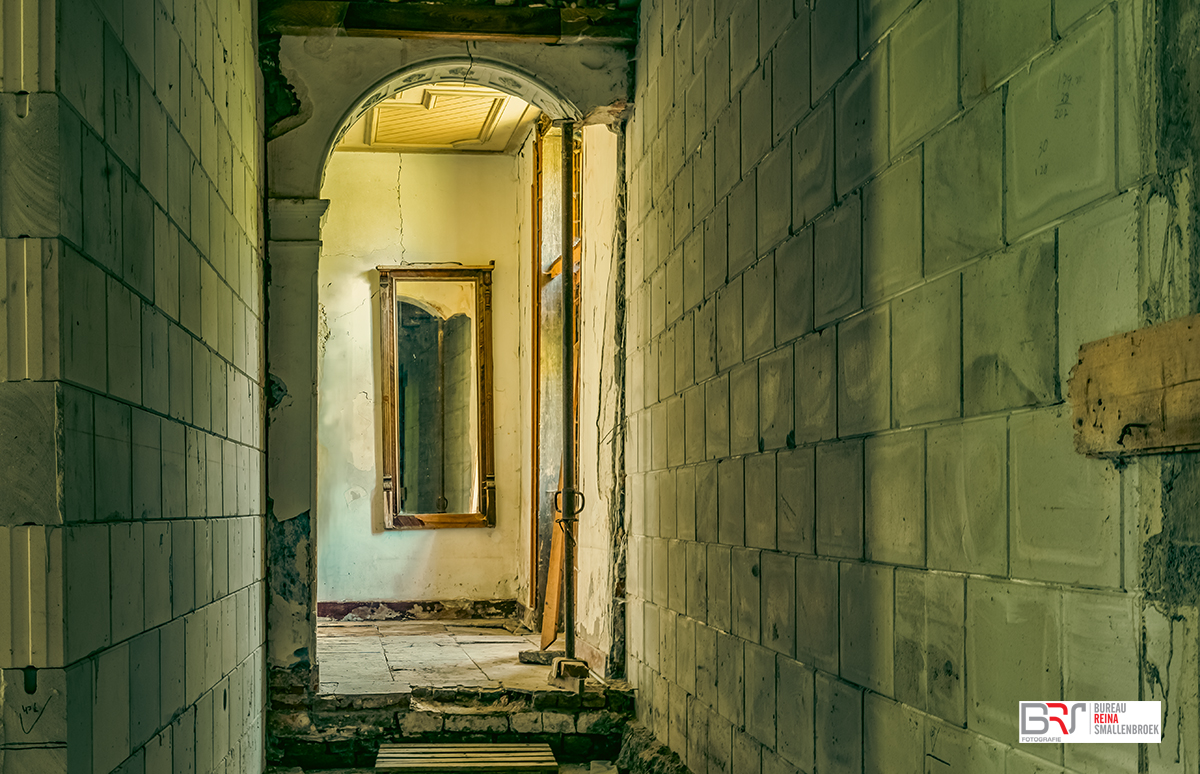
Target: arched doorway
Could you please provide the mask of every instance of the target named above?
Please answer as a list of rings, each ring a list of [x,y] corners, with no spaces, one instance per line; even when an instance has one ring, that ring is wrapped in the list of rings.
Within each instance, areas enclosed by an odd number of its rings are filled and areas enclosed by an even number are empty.
[[[443,41],[417,41],[429,56],[383,77],[372,77],[361,65],[371,42],[348,41],[345,55],[315,54],[299,42],[291,65],[308,103],[308,119],[267,143],[269,235],[268,254],[269,329],[266,355],[271,387],[268,399],[268,493],[270,509],[267,529],[269,596],[267,601],[269,686],[272,691],[315,694],[318,677],[315,654],[318,492],[317,414],[319,313],[317,281],[323,218],[329,204],[318,195],[328,160],[336,143],[366,110],[415,83],[463,82],[488,85],[532,102],[554,118],[610,117],[622,109],[625,88],[623,56],[590,53],[595,61],[581,63],[579,56],[566,49],[545,49],[509,44],[477,45],[465,55],[439,55],[451,48]],[[370,83],[349,100],[347,84]],[[530,65],[546,76],[529,76]]]

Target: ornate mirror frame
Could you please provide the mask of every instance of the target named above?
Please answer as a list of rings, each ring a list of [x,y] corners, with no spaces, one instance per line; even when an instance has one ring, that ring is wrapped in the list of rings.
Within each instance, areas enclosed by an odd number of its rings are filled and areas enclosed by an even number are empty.
[[[380,285],[380,315],[383,470],[383,512],[385,529],[397,530],[479,527],[494,527],[496,518],[494,446],[494,431],[491,299],[492,266],[439,268],[402,266],[378,266]],[[397,282],[472,282],[475,289],[476,374],[478,389],[478,440],[475,451],[475,460],[479,474],[476,482],[479,511],[466,513],[400,513],[398,493],[399,470],[398,405],[399,394],[397,359],[398,336],[396,314]]]

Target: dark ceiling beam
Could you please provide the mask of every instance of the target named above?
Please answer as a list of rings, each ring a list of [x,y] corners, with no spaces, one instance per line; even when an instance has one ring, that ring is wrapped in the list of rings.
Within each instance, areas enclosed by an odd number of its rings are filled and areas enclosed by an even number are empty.
[[[451,0],[439,2],[372,2],[360,0],[262,0],[260,7],[260,27],[262,32],[301,35],[339,30],[349,36],[402,37],[553,43],[595,43],[631,45],[636,41],[636,11],[604,8],[559,8],[469,5]]]

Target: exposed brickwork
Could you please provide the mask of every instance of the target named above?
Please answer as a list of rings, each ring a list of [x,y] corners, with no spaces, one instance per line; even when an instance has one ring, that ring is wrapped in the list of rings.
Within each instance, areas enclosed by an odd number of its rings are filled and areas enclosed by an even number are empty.
[[[278,690],[272,693],[273,704],[268,727],[268,757],[273,763],[318,768],[373,765],[379,745],[385,742],[460,743],[464,742],[549,743],[560,762],[616,759],[624,732],[634,713],[633,690],[621,682],[604,687],[590,682],[582,695],[560,691],[533,691],[460,688],[415,688],[410,693],[353,696],[327,695],[292,702]]]

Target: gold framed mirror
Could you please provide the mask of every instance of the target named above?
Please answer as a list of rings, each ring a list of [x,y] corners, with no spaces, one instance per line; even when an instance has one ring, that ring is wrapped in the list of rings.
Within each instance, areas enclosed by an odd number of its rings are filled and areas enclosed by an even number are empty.
[[[491,266],[445,268],[379,266],[383,443],[383,508],[385,528],[399,530],[495,526],[495,487],[492,383]]]

